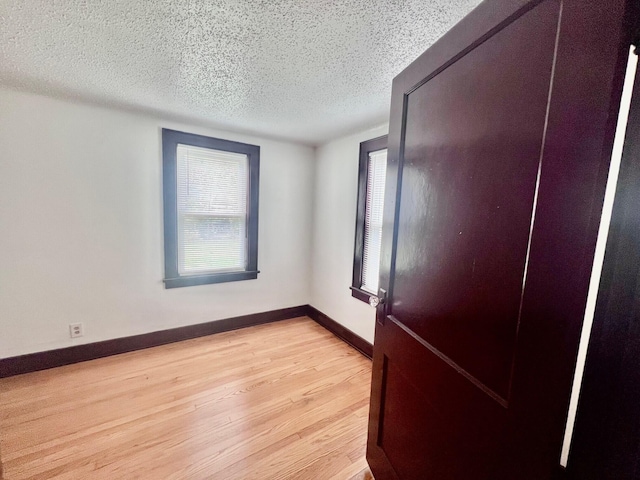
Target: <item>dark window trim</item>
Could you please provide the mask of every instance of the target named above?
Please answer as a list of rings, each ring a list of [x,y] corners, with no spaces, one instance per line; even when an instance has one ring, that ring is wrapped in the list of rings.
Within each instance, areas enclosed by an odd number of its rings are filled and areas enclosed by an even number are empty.
[[[369,140],[360,143],[358,185],[357,207],[354,252],[352,284],[350,288],[353,297],[366,303],[368,303],[372,294],[361,289],[362,281],[362,268],[364,244],[364,232],[365,222],[367,179],[369,153],[387,148],[387,142],[388,136],[386,135]]]
[[[165,274],[164,283],[166,288],[172,288],[255,279],[259,273],[257,262],[258,247],[259,177],[260,147],[253,145],[162,128],[163,177],[164,232]],[[247,228],[248,242],[248,260],[247,269],[242,271],[211,273],[200,275],[180,275],[178,269],[177,194],[177,143],[237,153],[246,154],[249,162],[249,189]]]

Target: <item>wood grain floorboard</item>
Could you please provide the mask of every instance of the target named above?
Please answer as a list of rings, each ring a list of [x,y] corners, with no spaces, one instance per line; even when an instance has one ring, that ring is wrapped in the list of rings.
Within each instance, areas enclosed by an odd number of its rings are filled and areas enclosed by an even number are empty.
[[[371,368],[371,361],[311,320],[303,317],[214,335],[72,365],[0,379],[0,442],[5,480],[44,479],[222,479],[331,479],[342,480],[371,479],[364,456],[365,451]]]

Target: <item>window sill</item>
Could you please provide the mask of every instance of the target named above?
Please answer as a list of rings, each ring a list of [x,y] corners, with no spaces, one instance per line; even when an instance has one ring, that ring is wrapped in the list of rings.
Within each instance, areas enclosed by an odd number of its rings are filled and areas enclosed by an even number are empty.
[[[173,278],[167,278],[163,279],[166,289],[183,287],[210,284],[231,282],[255,279],[257,278],[259,271],[242,271],[238,272],[228,272],[211,274],[184,276]]]
[[[351,291],[352,297],[353,297],[366,303],[369,304],[369,298],[376,295],[366,291],[365,291],[360,288],[355,287],[351,286],[353,287],[349,287]]]

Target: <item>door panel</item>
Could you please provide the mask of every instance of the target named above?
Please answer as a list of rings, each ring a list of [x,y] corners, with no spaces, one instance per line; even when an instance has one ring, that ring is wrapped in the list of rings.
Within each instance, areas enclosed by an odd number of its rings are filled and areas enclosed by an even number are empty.
[[[488,0],[480,6],[393,81],[380,287],[388,293],[386,302],[378,306],[367,457],[376,479],[516,480],[565,478],[559,462],[563,431],[613,137],[630,33],[625,22],[626,0]]]
[[[498,450],[500,445],[496,443],[504,429],[504,407],[446,364],[418,341],[405,342],[406,333],[394,318],[390,318],[387,324],[390,334],[386,336],[383,348],[391,354],[391,358],[385,356],[383,362],[382,410],[378,442],[401,478],[416,478],[412,472],[427,472],[435,478],[468,478],[469,467],[480,478],[490,475],[492,462],[485,461]],[[495,418],[495,424],[486,423],[486,418]],[[393,354],[402,348],[403,356]],[[426,382],[430,385],[430,389],[421,388]],[[465,463],[460,462],[459,458],[465,458]],[[446,391],[446,396],[439,394]]]
[[[560,6],[559,2],[549,1],[532,10],[431,79],[408,96],[403,176],[398,223],[397,247],[392,309],[394,317],[454,364],[506,401],[518,320],[538,169],[541,154]],[[518,38],[538,38],[538,48],[532,49]],[[481,76],[473,76],[479,70],[485,73]]]

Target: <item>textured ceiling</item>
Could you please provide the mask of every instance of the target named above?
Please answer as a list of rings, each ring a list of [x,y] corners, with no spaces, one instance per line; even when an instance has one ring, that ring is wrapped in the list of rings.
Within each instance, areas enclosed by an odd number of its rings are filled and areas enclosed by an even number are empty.
[[[392,78],[480,2],[476,0],[50,0],[0,0],[0,84],[25,90],[127,108],[151,111],[231,130],[256,133],[315,145],[344,133],[382,123],[387,119]]]

